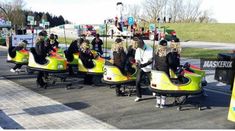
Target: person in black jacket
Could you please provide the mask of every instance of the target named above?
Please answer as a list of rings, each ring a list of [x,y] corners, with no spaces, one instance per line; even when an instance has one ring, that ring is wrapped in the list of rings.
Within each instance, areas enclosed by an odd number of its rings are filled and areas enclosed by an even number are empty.
[[[170,61],[172,61],[172,59],[168,52],[167,43],[167,41],[165,40],[161,40],[157,48],[157,50],[154,57],[154,69],[165,72],[168,76],[169,78],[170,76],[169,70],[170,68]],[[166,96],[161,96],[163,95],[155,94],[157,95],[156,97],[157,101],[156,103],[156,107],[165,108],[166,100]]]
[[[47,54],[45,43],[46,45],[46,43],[45,39],[47,35],[47,33],[42,31],[41,33],[40,31],[38,38],[36,42],[35,49],[37,57],[37,63],[42,64],[46,64],[47,62],[46,58]],[[37,77],[37,81],[36,81],[39,86],[45,88],[47,87],[47,83],[46,82],[45,83],[43,79],[44,73],[43,71],[39,71]]]
[[[136,37],[134,38],[133,39],[133,40],[131,44],[128,48],[127,53],[127,58],[125,67],[125,71],[126,71],[131,74],[135,73],[136,69],[132,67],[134,66],[133,65],[135,62],[135,54],[138,44],[137,45],[137,40],[138,38]]]
[[[28,43],[26,40],[23,40],[23,41],[19,43],[19,45],[12,49],[12,52],[14,52],[22,50],[26,50],[26,47]],[[20,72],[20,70],[23,65],[18,63],[9,71],[13,72],[17,72],[15,71]]]
[[[178,38],[176,39],[171,41],[170,46],[170,52],[169,54],[171,58],[169,62],[169,66],[171,70],[172,69],[175,73],[176,72],[178,67],[180,67],[180,55],[181,49],[180,45],[179,41],[180,42]]]
[[[50,53],[51,51],[56,52],[56,49],[54,48],[58,48],[58,43],[55,38],[55,35],[54,34],[50,34],[49,39],[46,40],[46,49],[47,53]]]
[[[102,48],[103,42],[99,37],[101,36],[98,34],[97,33],[94,39],[93,39],[91,43],[92,45],[92,49],[96,51],[101,55],[103,54]]]
[[[67,60],[68,62],[72,62],[74,58],[73,55],[74,53],[78,53],[80,49],[80,45],[83,43],[84,39],[82,38],[80,38],[80,39],[72,41],[72,42],[67,50],[65,50],[65,53],[64,51]],[[69,76],[70,75],[74,75],[74,71],[73,70],[72,65],[68,65]]]
[[[122,42],[122,39],[118,38],[115,40],[115,44],[112,47],[113,57],[113,61],[111,61],[113,65],[114,65],[119,68],[119,69],[123,75],[127,75],[127,72],[125,70],[126,56],[127,56],[125,52],[125,49]],[[116,88],[116,95],[118,96],[122,96],[126,95],[121,91],[120,87],[121,89],[121,85],[117,85]]]
[[[89,40],[84,40],[80,47],[80,50],[79,57],[81,60],[84,66],[84,67],[89,69],[94,67],[95,66],[93,62],[94,56],[90,49],[89,43],[90,44]],[[86,76],[84,78],[84,84],[86,84],[91,85],[92,83],[92,79],[93,79],[92,75],[86,74]]]

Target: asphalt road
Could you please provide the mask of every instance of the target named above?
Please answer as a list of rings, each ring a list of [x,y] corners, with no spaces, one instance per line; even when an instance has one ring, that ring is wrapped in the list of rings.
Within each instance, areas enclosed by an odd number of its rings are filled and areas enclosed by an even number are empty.
[[[30,75],[24,72],[18,74],[12,73],[8,70],[14,65],[6,62],[6,49],[0,48],[0,75],[23,86],[24,86],[31,90],[55,100],[75,109],[83,112],[105,122],[122,129],[235,129],[235,124],[227,120],[228,110],[231,94],[229,90],[229,86],[224,85],[213,80],[214,71],[207,72],[208,85],[205,89],[209,96],[205,98],[201,97],[189,98],[194,101],[201,101],[204,109],[200,112],[198,109],[188,108],[183,111],[177,111],[176,107],[170,106],[165,109],[160,109],[155,107],[155,99],[148,90],[149,89],[145,88],[144,96],[145,100],[138,102],[134,102],[135,96],[116,97],[114,89],[104,85],[95,86],[93,85],[88,86],[82,84],[82,79],[78,77],[74,78],[68,78],[68,80],[73,81],[77,80],[79,81],[72,84],[74,89],[66,90],[65,88],[65,84],[59,82],[54,85],[50,85],[47,89],[37,88],[35,74]],[[187,61],[199,65],[198,60],[192,60],[182,59],[182,61]],[[167,98],[167,103],[171,104],[173,100],[172,98]],[[96,81],[97,77],[93,80]]]

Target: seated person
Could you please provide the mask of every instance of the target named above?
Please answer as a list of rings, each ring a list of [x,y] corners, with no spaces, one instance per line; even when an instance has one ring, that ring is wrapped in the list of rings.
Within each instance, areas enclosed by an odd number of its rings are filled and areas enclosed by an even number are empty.
[[[89,69],[89,68],[93,68],[95,66],[93,62],[94,57],[90,49],[89,43],[90,44],[89,40],[84,40],[81,45],[80,48],[79,58],[80,58],[84,66],[85,67]],[[91,85],[92,83],[92,75],[86,74],[86,76],[84,78],[84,84]]]
[[[114,65],[118,67],[123,75],[127,75],[127,74],[125,70],[125,66],[126,56],[125,49],[122,42],[122,39],[118,38],[115,40],[115,44],[113,44],[112,49],[111,48],[113,55],[113,60],[110,62]]]
[[[26,50],[26,47],[28,43],[26,40],[22,40],[24,41],[20,42],[18,46],[14,47],[11,51],[12,52],[14,52],[22,50]],[[20,70],[22,66],[22,64],[17,64],[9,71],[13,72],[17,72],[15,71],[20,72]]]
[[[170,52],[169,54],[172,59],[168,59],[171,61],[169,61],[169,65],[170,69],[172,69],[175,73],[178,67],[180,67],[180,57],[181,49],[178,37],[177,39],[171,41],[170,46]]]
[[[123,75],[127,75],[126,71],[125,70],[126,55],[124,45],[123,47],[122,39],[118,38],[115,41],[115,45],[114,43],[112,48],[113,56],[113,60],[110,62],[114,64],[113,65],[117,66]],[[124,93],[120,90],[121,86],[122,85],[117,85],[116,88],[116,95],[119,96],[124,96]]]
[[[46,52],[49,54],[51,51],[56,52],[56,48],[55,50],[57,44],[55,40],[55,38],[54,34],[50,34],[49,39],[46,40]]]
[[[168,76],[170,79],[169,68],[170,68],[169,65],[169,61],[170,57],[168,53],[167,42],[166,40],[161,40],[159,44],[155,53],[154,60],[155,64],[154,65],[154,69],[165,72]],[[157,94],[156,98],[157,100],[157,102],[156,107],[165,108],[166,100],[166,96],[164,96]]]
[[[68,49],[64,51],[66,58],[68,62],[72,62],[74,58],[73,59],[73,54],[76,53],[78,53],[79,52],[81,43],[85,40],[81,38],[80,39],[72,41],[72,42],[68,48]],[[74,71],[73,70],[72,65],[68,65],[68,70],[70,75],[74,75]]]
[[[83,40],[85,41],[81,44],[80,48],[80,52],[79,56],[84,66],[84,67],[88,68],[92,68],[94,67],[94,63],[93,62],[94,56],[91,51],[90,48],[89,44],[91,43],[87,40]]]
[[[54,44],[54,47],[59,48],[58,35],[55,34],[54,36],[55,36],[54,42],[55,40]]]
[[[129,72],[131,74],[135,73],[136,69],[133,67],[135,63],[135,52],[137,48],[138,44],[137,45],[137,40],[138,39],[134,38],[131,44],[128,48],[127,53],[127,59],[125,67],[125,71]]]

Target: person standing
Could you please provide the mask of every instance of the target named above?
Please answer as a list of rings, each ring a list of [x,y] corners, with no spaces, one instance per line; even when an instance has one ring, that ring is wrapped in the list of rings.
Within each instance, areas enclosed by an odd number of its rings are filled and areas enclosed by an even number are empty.
[[[92,45],[92,49],[96,51],[101,55],[103,54],[102,48],[103,42],[100,38],[100,35],[98,34],[97,33],[94,39],[93,39],[91,43]]]
[[[37,57],[38,60],[37,60],[39,64],[45,64],[47,62],[46,59],[47,54],[45,44],[46,44],[45,40],[47,36],[46,32],[42,32],[44,31],[40,32],[38,38],[36,42],[35,49]],[[47,84],[46,81],[45,83],[43,79],[44,73],[43,71],[39,71],[37,75],[37,81],[36,81],[37,83],[40,87],[47,88]]]
[[[137,63],[137,70],[136,87],[136,93],[137,97],[135,98],[135,102],[136,102],[140,101],[142,97],[142,93],[141,84],[140,84],[142,80],[143,75],[148,75],[146,76],[150,79],[151,64],[152,62],[153,55],[153,51],[151,47],[144,43],[145,42],[141,39],[140,38],[136,39],[138,46],[137,50],[136,48],[135,59]]]

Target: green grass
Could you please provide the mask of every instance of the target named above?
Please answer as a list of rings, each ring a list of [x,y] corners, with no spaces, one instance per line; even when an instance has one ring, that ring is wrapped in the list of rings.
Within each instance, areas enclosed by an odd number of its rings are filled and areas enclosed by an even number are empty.
[[[181,40],[182,41],[189,41],[187,40],[195,41],[199,41],[216,42],[235,43],[235,24],[231,24],[213,23],[167,23],[160,26],[166,26],[170,28],[171,29],[175,29],[177,33],[177,35]],[[66,39],[67,43],[71,43],[72,39],[68,38]],[[64,43],[64,38],[60,37],[59,40],[60,41]],[[146,27],[147,29],[147,24]]]
[[[176,30],[177,34],[178,37],[183,41],[189,41],[187,40],[195,41],[199,41],[216,42],[235,43],[235,24],[230,24],[212,23],[207,23],[209,24],[203,23],[168,23],[163,26],[169,26],[169,28],[174,29]]]
[[[183,48],[181,53],[181,57],[190,58],[198,59],[203,58],[217,58],[218,53],[226,53],[230,52],[227,50],[218,50],[210,49],[194,48]]]

